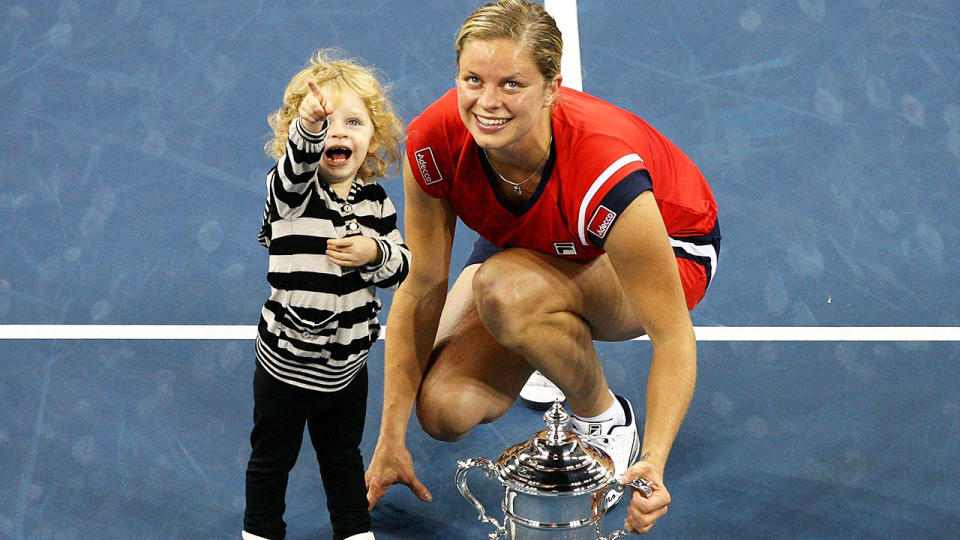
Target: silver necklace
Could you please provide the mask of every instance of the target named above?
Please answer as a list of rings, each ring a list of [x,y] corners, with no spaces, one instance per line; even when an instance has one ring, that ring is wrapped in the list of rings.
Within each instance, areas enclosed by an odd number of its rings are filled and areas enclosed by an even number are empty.
[[[503,176],[495,167],[489,157],[485,149],[481,147],[481,149],[491,168],[500,179],[501,180],[511,186],[514,192],[518,195],[522,195],[523,193],[521,186],[533,178],[542,168],[549,156],[550,148],[552,145],[552,136],[544,157],[532,173],[528,177],[521,181],[517,182],[512,181]]]

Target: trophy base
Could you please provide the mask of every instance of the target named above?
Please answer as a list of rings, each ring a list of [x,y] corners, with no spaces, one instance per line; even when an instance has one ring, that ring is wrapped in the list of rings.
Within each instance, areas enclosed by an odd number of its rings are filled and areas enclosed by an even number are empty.
[[[603,538],[601,533],[599,520],[577,527],[565,528],[546,528],[530,526],[513,520],[508,516],[504,522],[507,540],[597,540]]]

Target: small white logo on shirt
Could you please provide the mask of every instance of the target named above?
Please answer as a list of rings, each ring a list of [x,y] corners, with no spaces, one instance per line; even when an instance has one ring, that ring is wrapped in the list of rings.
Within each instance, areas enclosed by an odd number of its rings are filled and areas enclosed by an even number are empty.
[[[442,176],[437,165],[437,163],[431,148],[428,147],[418,150],[414,153],[417,165],[420,171],[422,177],[425,184],[429,185],[438,182],[442,180]]]
[[[566,256],[577,255],[575,244],[572,242],[556,242],[552,245],[554,245],[557,255]]]

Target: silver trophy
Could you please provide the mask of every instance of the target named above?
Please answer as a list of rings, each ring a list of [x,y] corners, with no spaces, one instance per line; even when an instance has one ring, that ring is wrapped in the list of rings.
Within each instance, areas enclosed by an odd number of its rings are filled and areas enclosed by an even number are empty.
[[[651,494],[650,484],[641,479],[625,486],[616,479],[612,460],[603,450],[581,441],[577,435],[565,430],[569,416],[558,401],[543,416],[548,427],[527,440],[504,451],[495,462],[482,457],[459,461],[456,479],[459,492],[479,511],[478,519],[493,526],[495,530],[487,536],[492,540],[504,538],[508,540],[615,540],[629,534],[620,529],[605,537],[601,533],[602,520],[608,508],[608,495],[612,490],[621,493],[630,485],[647,495]],[[488,478],[496,478],[505,489],[501,506],[504,517],[503,524],[486,513],[484,507],[468,488],[467,473],[472,469],[479,469]]]

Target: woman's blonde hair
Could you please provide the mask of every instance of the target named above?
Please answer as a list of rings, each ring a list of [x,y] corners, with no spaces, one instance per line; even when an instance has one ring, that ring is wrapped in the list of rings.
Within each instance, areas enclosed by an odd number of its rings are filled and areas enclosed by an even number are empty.
[[[389,88],[381,84],[377,77],[379,71],[352,58],[345,58],[342,52],[336,49],[322,49],[312,55],[308,65],[293,77],[284,91],[283,106],[268,116],[268,123],[273,131],[273,137],[265,145],[266,155],[278,160],[285,152],[288,139],[288,130],[291,122],[299,116],[298,111],[301,101],[309,91],[308,81],[314,81],[318,86],[331,85],[337,92],[347,88],[356,93],[367,107],[374,127],[374,132],[366,159],[356,175],[362,180],[369,181],[386,176],[399,166],[401,154],[401,144],[403,137],[403,124],[395,113],[388,96]]]
[[[546,83],[552,82],[561,72],[561,60],[563,44],[561,33],[554,19],[541,5],[521,0],[500,0],[485,5],[477,9],[465,20],[455,40],[455,48],[458,65],[465,43],[471,39],[490,40],[505,38],[521,43],[529,52]]]

